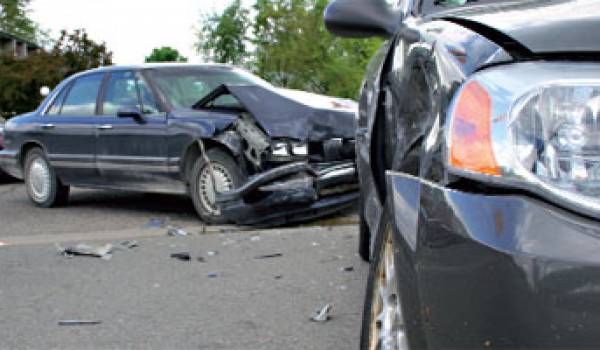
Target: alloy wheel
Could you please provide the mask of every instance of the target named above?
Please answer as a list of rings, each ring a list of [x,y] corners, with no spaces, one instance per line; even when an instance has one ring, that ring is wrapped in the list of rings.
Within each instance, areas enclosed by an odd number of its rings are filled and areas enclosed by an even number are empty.
[[[370,318],[371,322],[369,330],[369,350],[403,350],[408,349],[408,345],[403,317],[397,278],[391,227],[386,231],[386,238],[380,251],[380,256],[373,285],[373,293]]]

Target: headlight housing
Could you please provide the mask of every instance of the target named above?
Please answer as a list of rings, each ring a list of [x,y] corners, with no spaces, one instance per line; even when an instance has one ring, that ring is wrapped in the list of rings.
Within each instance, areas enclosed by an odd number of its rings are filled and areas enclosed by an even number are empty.
[[[450,171],[463,176],[493,182],[500,185],[526,189],[573,209],[600,218],[600,65],[589,63],[565,63],[531,62],[496,67],[476,74],[464,84],[453,101],[448,114],[447,159]]]

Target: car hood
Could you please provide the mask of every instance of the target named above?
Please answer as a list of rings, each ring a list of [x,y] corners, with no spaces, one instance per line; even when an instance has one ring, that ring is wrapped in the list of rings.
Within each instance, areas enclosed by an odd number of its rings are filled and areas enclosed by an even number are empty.
[[[255,119],[270,137],[277,138],[290,138],[302,140],[322,140],[330,138],[340,138],[351,139],[355,138],[357,123],[357,105],[355,101],[324,96],[300,91],[267,87],[255,85],[226,85],[221,86],[207,96],[197,104],[196,109],[209,108],[210,102],[225,94],[230,94],[237,98],[243,106]]]
[[[489,4],[461,8],[436,14],[437,17],[475,22],[501,32],[522,45],[534,54],[555,53],[600,52],[600,41],[597,36],[600,31],[600,2],[593,0],[541,0],[529,1],[525,0],[491,5]]]

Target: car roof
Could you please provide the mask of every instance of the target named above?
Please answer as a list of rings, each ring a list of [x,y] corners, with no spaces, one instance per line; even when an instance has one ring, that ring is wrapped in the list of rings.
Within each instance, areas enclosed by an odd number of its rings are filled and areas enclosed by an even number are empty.
[[[210,63],[201,64],[179,63],[144,63],[146,64],[130,65],[125,65],[105,66],[81,72],[73,75],[73,78],[83,76],[89,74],[107,72],[129,70],[160,69],[187,68],[213,70],[233,70],[238,68],[234,66],[226,64]]]

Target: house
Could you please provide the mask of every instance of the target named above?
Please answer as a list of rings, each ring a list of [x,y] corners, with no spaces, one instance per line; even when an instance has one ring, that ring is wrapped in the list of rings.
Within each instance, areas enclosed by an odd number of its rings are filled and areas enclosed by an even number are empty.
[[[24,39],[18,37],[7,32],[0,30],[0,54],[6,54],[13,55],[17,58],[26,58],[30,53],[37,52],[41,48],[36,44]]]

